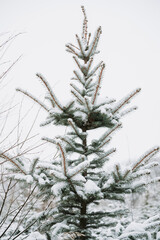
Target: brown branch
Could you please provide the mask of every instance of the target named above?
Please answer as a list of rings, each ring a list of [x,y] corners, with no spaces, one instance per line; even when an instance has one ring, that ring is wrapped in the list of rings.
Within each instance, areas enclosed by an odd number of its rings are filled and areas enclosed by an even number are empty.
[[[80,172],[84,170],[85,169],[87,168],[85,167],[82,168],[78,171],[69,177],[71,178],[78,174]]]
[[[107,140],[98,147],[97,150],[103,147],[103,146],[111,141],[111,139],[109,139]]]
[[[31,95],[27,92],[21,89],[17,88],[16,91],[18,91],[22,93],[33,100],[35,102],[39,104],[42,108],[48,112],[49,112],[49,109],[42,103],[37,99]]]
[[[65,46],[74,54],[78,57],[79,57],[79,56],[71,46],[67,45]]]
[[[89,75],[88,73],[87,79],[94,75],[97,70],[101,67],[103,66],[103,61],[101,61],[90,73]]]
[[[29,130],[20,148],[21,150],[22,148],[26,142],[27,138],[28,139],[31,132],[37,119],[41,108],[38,109],[40,110],[38,110],[36,115]]]
[[[81,52],[83,56],[84,57],[85,57],[81,43],[79,38],[77,34],[76,33],[76,38]]]
[[[84,15],[83,27],[82,38],[83,40],[83,37],[86,41],[87,39],[88,30],[87,21],[88,23],[86,12],[84,6],[81,6],[82,11]]]
[[[93,61],[93,58],[91,58],[89,63],[88,66],[87,70],[88,72],[90,68]]]
[[[65,139],[66,138],[61,137],[60,139],[65,142],[72,147],[74,146],[70,143],[70,142]]]
[[[89,33],[88,37],[87,46],[89,46],[89,42],[91,37],[91,33]]]
[[[79,94],[82,95],[80,91],[81,90],[78,90],[71,82],[70,86],[74,88],[73,89]]]
[[[73,191],[77,197],[80,201],[81,203],[82,200],[80,196],[78,194],[70,178],[67,178],[67,180],[71,186]]]
[[[86,86],[87,89],[89,85],[93,80],[92,77],[88,82]]]
[[[158,147],[154,149],[148,153],[132,168],[132,172],[133,171],[141,164],[139,163],[143,163],[141,162],[144,161],[149,155],[153,155],[152,154],[160,149],[159,147]]]
[[[17,106],[18,105],[20,105],[18,104],[20,103],[16,104],[12,107],[9,107],[9,108],[1,112],[0,113],[1,116],[2,114],[11,110]]]
[[[142,90],[140,88],[138,89],[129,97],[123,102],[122,103],[117,109],[112,112],[114,114],[122,107],[133,97]]]
[[[102,74],[104,70],[105,66],[105,64],[103,64],[101,68],[100,74],[98,80],[98,84],[97,84],[95,93],[93,99],[92,104],[94,104],[96,99],[97,95],[100,85],[102,78]]]
[[[47,143],[42,143],[34,147],[30,148],[27,150],[28,149],[25,150],[21,153],[18,154],[13,158],[21,156],[35,149],[40,147],[41,146],[46,144]],[[31,153],[30,152],[30,154],[31,154]]]
[[[92,47],[89,53],[88,57],[90,57],[95,46],[98,39],[99,32],[100,34],[101,32],[101,27],[99,27],[97,31],[97,33],[94,41],[92,45]]]
[[[83,86],[83,83],[79,76],[78,75],[76,71],[73,71],[76,77],[77,77],[77,81],[78,79]]]
[[[136,164],[135,165],[132,169],[133,172],[148,156],[153,154],[154,153],[159,150],[159,147],[158,147],[154,149],[148,153]],[[127,170],[124,176],[123,177],[124,180],[127,176],[131,171],[132,170]]]
[[[8,38],[7,40],[0,45],[0,49],[1,48],[9,42],[14,39],[18,36],[24,33],[22,32],[23,33],[19,33],[13,36]]]
[[[82,73],[81,67],[78,61],[74,55],[73,58],[75,61],[77,65],[81,71]]]
[[[6,74],[7,76],[7,74],[10,70],[19,60],[22,56],[21,56],[17,58],[18,59],[14,61],[11,65],[0,77],[1,80]]]
[[[121,177],[119,171],[119,166],[117,164],[116,167],[117,174],[120,180]]]
[[[103,140],[105,139],[113,132],[118,128],[122,126],[122,123],[118,123],[115,127],[110,130],[112,131],[109,131],[107,135],[104,135],[106,136],[102,138],[101,141],[105,141]]]
[[[44,84],[48,91],[51,97],[59,109],[63,111],[63,108],[59,105],[54,96],[53,93],[50,88],[48,83],[42,76],[42,75],[37,73],[36,76],[41,79],[41,80]]]
[[[22,170],[18,164],[14,162],[11,158],[4,154],[0,153],[0,157],[4,159],[5,159],[10,162],[14,165],[17,167],[15,168],[17,168],[25,175],[27,174]]]
[[[63,161],[64,173],[65,176],[67,176],[66,169],[66,161],[64,152],[61,145],[59,144],[61,143],[57,143],[57,145],[58,145],[61,152],[62,157]]]
[[[18,122],[18,123],[9,133],[0,143],[1,144],[15,131],[17,127],[18,125],[19,127],[19,125],[25,118],[29,113],[33,107],[33,105],[26,113],[21,120],[21,121]]]
[[[7,197],[8,193],[10,189],[10,186],[12,182],[12,180],[10,180],[7,187],[6,191],[4,191],[4,195],[5,193],[4,198],[2,202],[2,204],[0,210],[0,217],[3,210]]]
[[[71,90],[71,92],[77,99],[80,103],[80,104],[84,104],[80,98],[79,98],[75,92]]]
[[[85,97],[85,99],[84,97],[85,101],[88,111],[90,112],[91,110],[88,103],[88,99]]]
[[[10,109],[12,109],[11,105],[12,105],[14,99],[14,95],[11,100],[11,101],[7,114],[5,118],[4,124],[3,124],[0,132],[0,136],[1,136],[4,130],[7,123],[8,118],[10,113]],[[16,106],[16,105],[15,104],[15,106]]]
[[[80,49],[71,43],[70,44],[70,45],[78,50],[80,50]]]
[[[71,120],[68,120],[69,123],[74,130],[78,137],[82,139],[75,127]]]
[[[30,193],[26,199],[17,212],[9,224],[1,235],[0,237],[1,239],[3,235],[4,237],[4,235],[10,227],[15,220],[18,215],[25,205],[29,199],[30,197],[33,193],[36,187],[37,186],[35,186]]]
[[[14,144],[9,148],[8,148],[3,152],[1,153],[3,154],[16,147],[31,139],[38,135],[39,134],[35,134],[35,135],[27,139],[25,139],[25,140],[18,143],[17,142]]]

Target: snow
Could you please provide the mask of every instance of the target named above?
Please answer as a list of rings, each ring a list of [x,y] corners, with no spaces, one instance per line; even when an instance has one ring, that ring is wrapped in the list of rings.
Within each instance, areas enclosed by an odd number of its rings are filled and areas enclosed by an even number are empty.
[[[14,174],[14,179],[21,181],[26,181],[28,183],[32,183],[33,181],[33,179],[31,175],[26,175],[18,173],[17,172],[15,176]]]
[[[158,232],[157,235],[157,240],[160,240],[160,232]]]
[[[45,180],[43,178],[39,177],[38,180],[39,184],[41,185],[45,185]]]
[[[89,166],[89,162],[86,160],[84,161],[76,166],[76,167],[73,168],[68,170],[68,176],[73,177],[71,176],[75,175],[81,171],[85,169]]]
[[[145,230],[144,224],[141,223],[131,222],[125,230],[124,233],[135,232],[133,231],[140,232],[144,232]]]
[[[46,240],[46,237],[38,232],[36,231],[37,232],[33,232],[25,239],[28,240]]]
[[[85,184],[85,193],[88,194],[93,194],[99,191],[100,191],[100,189],[92,180],[88,180]]]
[[[27,175],[26,178],[26,182],[29,183],[33,183],[33,177],[31,175]]]
[[[67,182],[59,182],[55,184],[54,185],[51,189],[52,193],[56,196],[60,195],[62,190],[62,189],[67,187]]]
[[[74,176],[73,175],[72,180],[80,182],[86,182],[86,179],[80,174],[78,174]]]
[[[113,115],[115,112],[119,111],[119,109],[122,109],[125,105],[126,107],[126,103],[127,105],[133,97],[138,93],[139,93],[141,89],[139,88],[136,89],[132,91],[132,92],[122,99],[116,103],[115,104],[114,108],[112,110]]]

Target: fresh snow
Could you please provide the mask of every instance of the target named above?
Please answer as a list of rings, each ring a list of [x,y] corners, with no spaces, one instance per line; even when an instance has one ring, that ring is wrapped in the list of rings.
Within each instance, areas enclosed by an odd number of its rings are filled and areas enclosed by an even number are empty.
[[[66,188],[67,184],[67,182],[59,182],[55,184],[54,184],[52,188],[51,189],[51,190],[53,194],[53,195],[58,196],[61,192],[63,188]]]
[[[93,194],[101,190],[100,189],[96,184],[94,184],[96,183],[91,180],[87,180],[87,182],[85,184],[85,193],[88,194]]]

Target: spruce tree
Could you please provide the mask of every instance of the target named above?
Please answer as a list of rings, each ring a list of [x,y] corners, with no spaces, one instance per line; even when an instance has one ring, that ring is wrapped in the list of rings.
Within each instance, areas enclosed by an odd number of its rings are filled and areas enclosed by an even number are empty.
[[[40,223],[39,228],[40,232],[46,233],[47,239],[52,239],[63,234],[80,240],[107,239],[149,239],[150,236],[147,230],[123,234],[123,229],[127,223],[122,216],[127,216],[127,210],[121,208],[121,204],[114,209],[106,210],[97,210],[96,207],[100,204],[102,200],[108,201],[125,202],[125,195],[134,192],[142,191],[149,182],[142,181],[143,176],[150,174],[150,168],[158,163],[149,163],[149,159],[159,151],[159,147],[155,147],[148,151],[131,166],[124,169],[117,163],[113,170],[105,168],[105,164],[110,161],[110,157],[117,149],[108,147],[113,135],[118,129],[122,128],[122,124],[121,120],[123,116],[136,109],[136,107],[127,107],[130,102],[140,91],[140,88],[136,89],[119,101],[113,99],[105,98],[103,101],[99,98],[102,79],[104,74],[105,64],[101,62],[92,67],[95,55],[99,53],[97,49],[100,37],[102,33],[101,26],[97,29],[93,38],[88,31],[88,21],[84,7],[81,7],[84,15],[83,27],[81,36],[76,35],[77,45],[67,44],[66,51],[73,55],[73,59],[77,65],[77,69],[73,71],[74,75],[71,85],[71,99],[64,107],[58,100],[48,82],[41,74],[37,74],[47,91],[46,100],[50,103],[49,107],[26,91],[20,89],[16,89],[29,97],[40,105],[48,114],[46,121],[41,124],[43,125],[52,124],[62,126],[68,126],[69,130],[65,136],[58,136],[53,139],[44,137],[43,140],[55,145],[58,149],[60,154],[58,158],[48,159],[45,163],[39,162],[37,158],[33,163],[30,171],[25,175],[31,175],[39,188],[40,193],[45,199],[49,199],[51,196],[55,196],[56,206],[46,212],[42,212],[38,217]],[[103,135],[99,137],[94,136],[93,140],[89,142],[88,137],[91,131],[95,130],[103,128]],[[159,225],[159,219],[157,216],[156,220]],[[150,179],[150,184],[154,181]],[[159,177],[155,180],[159,181]],[[33,216],[32,221],[36,216]]]

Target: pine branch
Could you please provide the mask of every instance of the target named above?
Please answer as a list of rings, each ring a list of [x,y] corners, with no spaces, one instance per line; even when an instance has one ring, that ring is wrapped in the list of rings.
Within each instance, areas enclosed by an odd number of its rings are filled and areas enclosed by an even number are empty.
[[[77,78],[78,81],[79,79],[79,82],[83,85],[86,83],[84,82],[76,71],[73,71],[75,75]]]
[[[125,116],[131,112],[135,110],[137,110],[137,106],[134,106],[130,108],[125,110],[126,111],[121,112],[120,115],[121,117]]]
[[[57,137],[59,138],[66,143],[72,148],[75,148],[76,149],[75,145],[74,145],[69,141],[65,138],[63,137]]]
[[[46,97],[45,95],[45,98],[47,101],[48,99],[51,104],[52,108],[56,107],[55,106],[55,104],[53,100],[50,96],[51,95],[47,95]]]
[[[79,164],[81,166],[82,165],[82,167],[78,170],[75,173],[69,176],[71,178],[77,175],[78,173],[82,172],[84,170],[87,168],[87,166],[89,166],[89,162],[86,165],[84,164],[84,162],[82,162],[81,164]],[[84,165],[85,165],[85,166]]]
[[[89,70],[93,62],[93,57],[91,57],[88,65],[87,70],[89,73]]]
[[[90,32],[88,36],[87,46],[88,48],[89,44],[91,36],[91,34]]]
[[[116,170],[118,178],[121,179],[121,177],[122,177],[120,173],[120,169],[119,165],[116,165]]]
[[[99,39],[99,37],[102,32],[101,28],[100,26],[97,30],[97,32],[94,40],[92,44],[92,46],[89,52],[88,56],[89,58],[92,54],[93,56],[93,51]]]
[[[90,105],[89,102],[88,98],[84,97],[87,108],[89,112],[92,110]]]
[[[128,97],[123,100],[122,103],[119,104],[116,108],[112,110],[113,115],[114,114],[121,108],[126,104],[128,103],[130,99],[131,99],[142,90],[139,88],[137,89]]]
[[[101,69],[98,80],[98,84],[97,84],[95,93],[93,99],[92,104],[94,104],[96,99],[97,95],[100,85],[102,78],[102,74],[104,70],[105,66],[105,64],[103,64],[101,68]]]
[[[67,44],[66,47],[70,50],[68,51],[74,54],[78,57],[79,57],[78,53],[73,49],[73,47]]]
[[[13,164],[16,168],[20,170],[20,172],[24,174],[25,176],[26,174],[17,163],[13,161],[14,160],[5,154],[1,153],[0,152],[0,157],[4,159],[5,159]]]
[[[83,27],[82,38],[83,39],[84,39],[86,43],[87,40],[88,28],[87,24],[88,22],[86,12],[84,6],[81,6],[82,11],[84,15]]]
[[[74,105],[74,101],[69,102],[71,103],[67,103],[69,104],[64,107],[64,111],[70,110],[69,109]]]
[[[57,139],[59,139],[68,144],[68,146],[70,146],[73,152],[74,151],[78,153],[83,154],[83,151],[77,147],[76,147],[74,143],[71,142],[69,138],[58,136]]]
[[[78,137],[83,140],[82,136],[81,136],[73,122],[72,119],[68,119],[68,122],[71,126],[75,132]]]
[[[76,94],[78,93],[76,93],[72,90],[71,89],[71,93],[75,96],[79,103],[83,105],[84,103],[81,97]]]
[[[85,53],[84,53],[82,45],[80,40],[77,34],[76,33],[76,37],[80,50],[83,57],[84,59],[85,57]]]
[[[121,127],[122,127],[122,123],[119,123],[116,125],[108,131],[107,132],[107,133],[103,135],[100,139],[101,142],[102,140],[102,142],[108,137],[116,130]]]
[[[75,85],[71,83],[70,86],[73,87],[73,88],[77,93],[83,97],[82,93],[81,92]]]
[[[60,143],[57,143],[58,146],[61,152],[62,159],[63,161],[64,174],[67,178],[66,165],[66,160],[65,156],[64,151]]]
[[[80,49],[71,43],[69,43],[70,45],[71,46],[77,49],[77,50],[81,50]]]
[[[104,65],[102,65],[103,63],[103,61],[102,61],[95,67],[94,68],[88,75],[87,78],[89,78],[94,75],[97,70]]]
[[[140,159],[132,168],[131,170],[127,170],[123,177],[124,180],[132,170],[132,172],[135,170],[139,167],[140,167],[142,162],[143,162],[147,159],[148,160],[154,155],[158,152],[159,152],[160,148],[160,147],[157,147],[153,149],[148,152],[142,157]]]
[[[155,148],[147,153],[146,153],[144,157],[143,156],[141,160],[140,158],[140,161],[133,166],[132,171],[133,171],[146,159],[151,156],[153,156],[153,154],[156,154],[160,149],[160,147],[157,147]]]
[[[34,97],[26,91],[23,90],[19,88],[17,88],[16,91],[18,91],[22,93],[33,100],[34,101],[39,104],[42,108],[48,112],[49,112],[49,109],[40,101]]]
[[[80,64],[75,56],[73,56],[73,58],[75,61],[77,65],[81,71],[82,72],[83,72]]]
[[[51,97],[59,109],[63,111],[63,109],[57,101],[49,85],[49,84],[44,78],[41,74],[37,73],[36,75],[43,83],[47,89]]]
[[[42,140],[55,144],[57,144],[57,142],[53,139],[51,139],[47,137],[42,137]]]
[[[98,150],[104,146],[104,145],[108,144],[111,140],[111,138],[107,139],[106,141],[102,142],[102,144],[96,149]]]
[[[115,152],[116,152],[116,148],[111,148],[110,150],[101,157],[100,156],[100,160],[101,160],[106,157],[107,157]]]
[[[87,79],[85,86],[86,88],[87,89],[92,81],[93,81],[92,77],[91,79]]]

